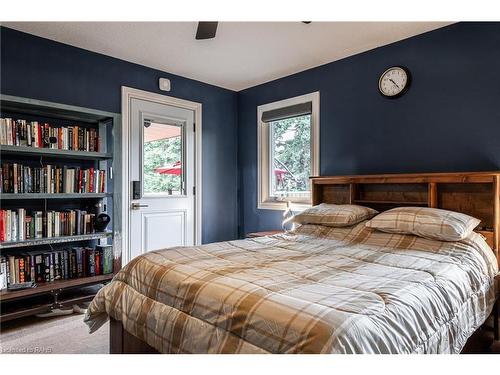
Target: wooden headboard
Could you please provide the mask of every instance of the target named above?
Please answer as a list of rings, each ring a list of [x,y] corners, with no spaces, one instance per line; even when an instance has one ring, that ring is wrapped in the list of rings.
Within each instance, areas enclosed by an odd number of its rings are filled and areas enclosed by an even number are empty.
[[[323,177],[311,177],[313,205],[321,203],[344,204],[357,204],[374,208],[380,212],[391,208],[405,206],[416,206],[440,208],[464,213],[482,220],[476,231],[482,234],[494,251],[500,264],[499,250],[500,244],[500,172],[465,172],[461,173],[424,173],[402,174],[364,175]]]

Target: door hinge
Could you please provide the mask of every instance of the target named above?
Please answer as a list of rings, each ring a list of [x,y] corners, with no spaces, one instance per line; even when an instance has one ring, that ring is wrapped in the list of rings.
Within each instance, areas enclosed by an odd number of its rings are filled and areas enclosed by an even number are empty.
[[[193,190],[191,191],[193,191],[193,195],[196,195],[196,188],[197,187],[193,186]]]
[[[193,123],[193,132],[196,132],[196,123]]]

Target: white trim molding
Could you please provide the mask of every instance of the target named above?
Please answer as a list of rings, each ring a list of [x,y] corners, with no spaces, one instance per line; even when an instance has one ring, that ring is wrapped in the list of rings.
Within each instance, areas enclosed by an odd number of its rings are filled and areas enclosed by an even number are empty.
[[[257,152],[258,161],[257,166],[258,170],[257,177],[257,188],[258,194],[257,209],[286,210],[286,202],[281,202],[276,200],[270,196],[270,143],[270,129],[268,124],[262,121],[262,116],[263,112],[276,109],[309,102],[312,102],[311,125],[311,175],[315,176],[319,175],[320,155],[320,91],[311,93],[263,105],[257,107],[257,139],[258,137]],[[292,203],[292,210],[301,210],[310,207],[311,202]]]
[[[122,86],[122,156],[122,205],[121,210],[123,246],[122,255],[122,264],[124,265],[131,259],[130,236],[130,219],[128,214],[129,210],[130,198],[129,164],[130,146],[129,138],[130,106],[130,102],[133,98],[177,107],[194,111],[195,131],[195,185],[196,189],[195,200],[195,210],[194,214],[195,224],[195,237],[194,242],[196,246],[202,244],[202,104],[199,103],[159,94]]]

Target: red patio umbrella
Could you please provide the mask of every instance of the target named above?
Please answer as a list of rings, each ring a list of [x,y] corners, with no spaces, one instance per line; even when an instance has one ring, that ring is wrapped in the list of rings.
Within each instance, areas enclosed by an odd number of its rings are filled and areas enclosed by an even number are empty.
[[[279,183],[283,182],[284,178],[284,175],[289,172],[283,169],[275,168],[274,171],[278,184]]]
[[[180,175],[182,173],[181,162],[179,161],[170,166],[157,168],[156,167],[155,171],[160,174]],[[285,174],[289,172],[285,171],[287,170],[275,168],[274,172],[278,181],[282,181]]]
[[[155,171],[160,174],[164,174],[175,175],[179,176],[182,173],[181,162],[179,161],[175,163],[170,167],[164,167],[156,168]]]

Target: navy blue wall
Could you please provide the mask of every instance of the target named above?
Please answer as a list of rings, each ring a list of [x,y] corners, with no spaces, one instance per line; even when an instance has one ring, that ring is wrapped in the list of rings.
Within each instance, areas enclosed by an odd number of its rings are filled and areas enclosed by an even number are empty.
[[[0,31],[1,37],[1,93],[69,104],[120,113],[121,109],[121,89],[122,85],[158,93],[158,77],[166,77],[171,80],[172,86],[171,96],[203,103],[203,242],[209,242],[234,239],[237,235],[237,93],[217,87],[74,47],[2,27]]]
[[[500,169],[500,23],[459,23],[261,85],[240,92],[238,96],[238,161],[240,177],[240,234],[280,227],[281,211],[257,210],[257,148],[256,109],[259,105],[319,90],[321,99],[320,108],[321,155],[320,166],[321,175],[446,171],[475,171]],[[396,100],[385,99],[378,92],[378,78],[385,68],[394,65],[406,65],[413,75],[412,85],[406,95]]]
[[[173,96],[203,103],[203,145],[204,171],[203,242],[209,242],[234,238],[237,234],[237,215],[239,207],[240,234],[258,230],[279,228],[281,213],[277,211],[257,210],[257,153],[256,109],[258,105],[319,90],[321,94],[321,175],[440,171],[495,170],[500,168],[500,23],[459,23],[236,93],[231,91],[5,28],[1,28],[1,93],[120,112],[121,101],[120,86],[124,85],[158,93],[157,83],[159,76],[171,78]],[[390,65],[405,65],[411,70],[413,78],[412,86],[406,95],[396,100],[387,100],[378,93],[377,84],[380,73]],[[236,197],[239,174],[239,206]]]

